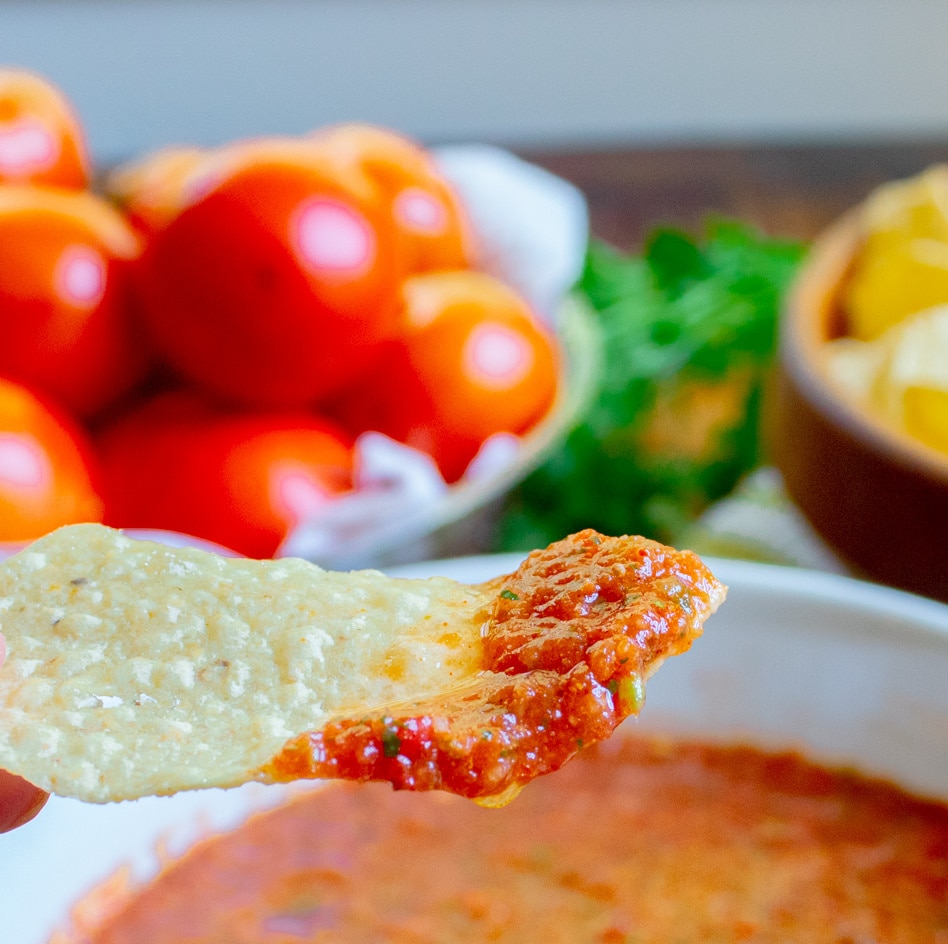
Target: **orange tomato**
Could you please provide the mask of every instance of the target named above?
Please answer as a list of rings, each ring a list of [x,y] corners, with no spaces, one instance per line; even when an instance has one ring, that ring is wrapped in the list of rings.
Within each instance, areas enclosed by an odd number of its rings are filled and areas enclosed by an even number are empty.
[[[107,500],[106,521],[114,526],[169,529],[203,538],[254,558],[271,557],[293,527],[335,495],[352,488],[352,448],[341,432],[323,419],[301,412],[259,413],[222,412],[191,393],[169,393],[139,406],[104,430],[99,440]]]
[[[187,184],[193,174],[207,155],[201,149],[189,147],[171,147],[156,151],[139,160],[135,160],[119,166],[106,176],[104,183],[105,193],[118,205],[133,224],[146,235],[163,227],[182,209],[188,198]]]
[[[313,133],[313,139],[342,166],[356,166],[377,185],[384,195],[392,224],[408,248],[408,272],[413,273],[469,268],[474,254],[474,237],[464,208],[449,182],[439,170],[429,152],[416,142],[391,130],[362,124],[344,124],[321,129]]]
[[[31,183],[81,189],[89,184],[89,164],[83,131],[71,105],[62,93],[46,79],[27,71],[15,69],[1,69],[0,74],[0,182]]]
[[[142,375],[144,356],[131,324],[128,265],[139,251],[139,240],[125,220],[104,201],[88,193],[27,186],[0,185],[0,371],[46,392],[75,414],[89,416],[103,408],[123,393]]]
[[[84,434],[65,414],[27,388],[6,378],[0,378],[0,540],[11,542],[31,541],[60,526],[72,523],[102,520],[103,504],[99,494],[96,467]]]
[[[302,406],[321,399],[355,375],[371,356],[373,347],[396,329],[398,287],[405,267],[400,249],[374,186],[356,170],[344,172],[305,140],[255,142],[225,149],[191,182],[193,201],[151,239],[142,261],[142,297],[145,317],[155,344],[186,378],[233,402],[274,407]]]
[[[489,275],[466,271],[415,276],[404,283],[403,335],[389,344],[384,361],[359,389],[350,392],[348,405],[340,400],[341,415],[357,429],[375,429],[432,455],[448,482],[459,479],[485,439],[498,432],[520,434],[531,428],[551,408],[557,389],[558,354],[554,339],[517,293]]]

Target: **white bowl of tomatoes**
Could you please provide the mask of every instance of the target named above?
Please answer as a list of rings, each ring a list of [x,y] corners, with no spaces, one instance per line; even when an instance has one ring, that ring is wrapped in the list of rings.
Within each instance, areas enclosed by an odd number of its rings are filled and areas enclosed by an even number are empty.
[[[258,138],[212,148],[173,147],[99,175],[95,190],[80,123],[61,94],[40,76],[0,71],[0,313],[6,338],[0,352],[0,542],[17,545],[74,520],[101,520],[118,527],[179,532],[258,558],[293,553],[336,566],[363,566],[479,548],[475,518],[529,470],[575,419],[592,380],[595,341],[581,310],[562,301],[585,249],[585,208],[575,190],[500,151],[461,149],[435,154],[394,131],[362,125],[337,125],[300,136]]]

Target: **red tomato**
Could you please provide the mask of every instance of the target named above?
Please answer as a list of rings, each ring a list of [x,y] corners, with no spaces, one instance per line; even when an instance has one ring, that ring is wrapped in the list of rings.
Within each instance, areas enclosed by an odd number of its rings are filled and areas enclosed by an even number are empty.
[[[175,523],[186,512],[180,505],[178,490],[171,479],[183,465],[187,443],[192,441],[191,421],[207,421],[220,415],[218,409],[198,394],[189,390],[173,390],[156,395],[124,410],[99,430],[95,442],[102,469],[106,523],[118,527],[178,529]]]
[[[390,130],[362,124],[346,124],[321,129],[313,135],[314,140],[343,165],[356,166],[376,184],[383,193],[393,225],[408,247],[408,271],[412,273],[469,268],[472,262],[474,237],[465,210],[450,184],[438,168],[428,151],[410,139]]]
[[[492,277],[472,271],[415,276],[404,283],[403,336],[390,343],[385,359],[359,391],[353,391],[349,403],[340,405],[341,413],[357,429],[375,429],[433,456],[447,481],[458,480],[485,439],[498,432],[523,433],[544,416],[554,402],[557,386],[558,355],[555,341],[518,294]]]
[[[0,371],[48,393],[74,413],[88,417],[113,401],[139,378],[144,368],[142,348],[131,326],[128,263],[139,252],[139,240],[123,218],[105,202],[91,194],[26,186],[0,185]]]
[[[133,224],[146,235],[165,226],[184,206],[188,197],[187,187],[192,175],[207,157],[206,151],[189,147],[171,147],[154,152],[141,159],[122,164],[106,176],[104,187],[109,197],[118,204]]]
[[[4,69],[0,71],[0,182],[31,183],[78,189],[86,188],[89,180],[89,164],[83,131],[71,105],[60,91],[44,78],[24,70]]]
[[[339,431],[326,421],[305,413],[223,413],[190,393],[165,394],[131,411],[104,431],[99,440],[107,499],[106,522],[116,526],[175,530],[211,541],[252,557],[271,557],[293,527],[335,495],[352,488],[352,448]]]
[[[355,169],[344,172],[307,141],[286,140],[249,143],[226,150],[205,165],[192,185],[200,195],[152,239],[143,259],[143,299],[146,319],[155,342],[174,367],[193,382],[237,403],[284,407],[305,405],[324,397],[356,375],[380,341],[394,332],[399,285],[404,269],[400,246],[375,187]]]
[[[97,474],[86,439],[77,426],[58,409],[26,388],[8,379],[0,378],[0,540],[10,542],[31,541],[62,525],[101,520],[103,508],[98,489]]]

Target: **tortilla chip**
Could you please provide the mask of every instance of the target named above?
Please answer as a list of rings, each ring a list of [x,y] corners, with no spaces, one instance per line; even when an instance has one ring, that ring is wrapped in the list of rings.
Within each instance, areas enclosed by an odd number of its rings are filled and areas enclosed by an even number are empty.
[[[605,538],[586,531],[531,556],[514,575],[471,587],[443,578],[393,579],[375,571],[332,573],[302,560],[250,561],[134,540],[101,525],[73,525],[49,534],[0,566],[0,630],[6,638],[7,660],[0,670],[0,766],[54,793],[100,802],[213,786],[314,777],[390,780],[397,788],[443,788],[474,797],[493,797],[559,765],[641,707],[643,681],[666,656],[687,648],[725,592],[695,556],[637,538]]]

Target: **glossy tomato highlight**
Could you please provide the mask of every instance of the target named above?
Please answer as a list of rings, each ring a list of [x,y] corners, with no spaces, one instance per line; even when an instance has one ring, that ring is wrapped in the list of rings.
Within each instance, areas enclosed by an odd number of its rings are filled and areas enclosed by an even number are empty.
[[[313,137],[341,166],[356,166],[377,185],[383,195],[392,224],[407,246],[407,267],[410,274],[470,268],[474,257],[474,235],[462,203],[428,151],[418,143],[391,130],[363,124],[342,124],[318,130]]]
[[[496,432],[525,433],[552,407],[557,389],[558,353],[553,337],[516,292],[489,275],[468,271],[419,275],[404,282],[402,336],[388,346],[384,361],[339,407],[341,414],[356,430],[375,429],[432,455],[448,482],[459,479],[485,440]]]
[[[29,389],[6,378],[0,378],[0,542],[29,542],[63,525],[102,520],[103,507],[98,488],[97,472],[85,435],[61,410]]]
[[[89,183],[89,163],[83,130],[71,104],[58,88],[41,76],[20,69],[0,69],[0,182],[23,184],[29,183],[77,189],[84,189]]]
[[[0,185],[0,371],[47,393],[73,413],[89,417],[117,399],[141,377],[145,358],[132,322],[129,287],[129,264],[141,250],[138,238],[121,215],[93,194],[27,186]]]
[[[324,398],[359,372],[373,355],[375,347],[395,330],[398,288],[404,272],[403,252],[375,186],[355,168],[344,172],[309,141],[281,140],[233,146],[202,167],[202,178],[191,183],[198,196],[150,241],[143,259],[142,299],[150,334],[169,362],[191,381],[236,403],[274,407],[303,406]]]
[[[114,526],[176,530],[220,544],[253,558],[271,557],[293,527],[324,505],[330,498],[352,488],[352,446],[330,422],[302,412],[258,413],[223,412],[194,393],[174,392],[160,396],[130,411],[103,431],[99,440],[107,499],[106,522]]]

